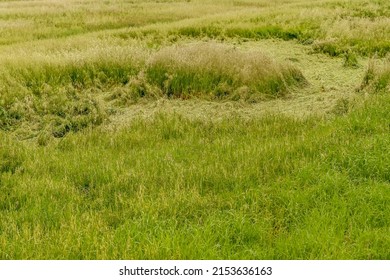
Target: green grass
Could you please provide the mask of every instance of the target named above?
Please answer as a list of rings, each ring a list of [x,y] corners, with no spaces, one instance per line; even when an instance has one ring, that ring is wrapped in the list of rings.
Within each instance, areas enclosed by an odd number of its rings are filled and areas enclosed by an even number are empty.
[[[222,15],[204,16],[198,20],[194,18],[166,24],[145,25],[141,27],[118,30],[112,33],[122,38],[139,38],[146,34],[158,41],[164,40],[163,38],[176,41],[182,38],[227,40],[234,39],[239,41],[258,40],[273,38],[285,40],[294,40],[304,45],[311,45],[314,52],[325,53],[331,56],[341,56],[350,51],[365,56],[371,56],[375,55],[384,57],[389,53],[390,45],[388,38],[390,33],[388,20],[390,7],[387,0],[373,1],[369,2],[364,0],[350,1],[337,1],[333,0],[321,1],[303,1],[292,0],[288,1],[253,1],[249,2],[233,1],[220,1],[221,7],[228,8],[232,4],[236,12],[226,11]]]
[[[99,130],[69,135],[61,141],[44,147],[36,147],[6,140],[1,145],[1,258],[32,258],[89,259],[124,258],[245,259],[249,258],[282,259],[389,259],[389,173],[388,151],[390,147],[388,123],[383,121],[389,119],[389,95],[381,95],[372,98],[359,109],[348,115],[329,122],[300,121],[274,116],[260,120],[246,121],[239,118],[231,118],[218,123],[193,121],[177,116],[158,115],[153,119],[135,122],[129,127],[113,134]]]
[[[282,65],[273,61],[261,53],[251,52],[245,53],[232,48],[228,48],[221,44],[193,44],[180,48],[175,47],[159,52],[151,61],[146,71],[147,78],[152,84],[156,84],[168,97],[190,98],[194,95],[200,97],[204,95],[212,99],[225,99],[223,98],[253,100],[270,97],[278,97],[286,95],[291,86],[305,85],[306,81],[301,72],[291,65]]]
[[[0,259],[389,259],[390,255],[390,93],[388,1],[335,1],[268,0],[112,1],[45,1],[0,1]]]
[[[259,52],[246,52],[212,42],[208,43],[169,47],[147,51],[139,47],[130,47],[123,44],[115,47],[102,47],[99,41],[100,45],[77,52],[69,53],[37,54],[12,60],[8,57],[4,57],[4,67],[0,73],[0,80],[2,84],[2,95],[0,101],[0,120],[3,130],[16,130],[27,125],[32,129],[22,134],[22,138],[36,137],[43,133],[59,138],[71,131],[75,132],[87,127],[100,125],[110,112],[110,108],[105,108],[101,96],[105,91],[110,93],[106,100],[125,105],[138,102],[142,98],[150,98],[154,99],[163,97],[184,99],[195,98],[210,100],[244,100],[250,102],[256,102],[261,100],[287,96],[293,88],[305,86],[307,83],[300,70],[288,63],[277,62]]]

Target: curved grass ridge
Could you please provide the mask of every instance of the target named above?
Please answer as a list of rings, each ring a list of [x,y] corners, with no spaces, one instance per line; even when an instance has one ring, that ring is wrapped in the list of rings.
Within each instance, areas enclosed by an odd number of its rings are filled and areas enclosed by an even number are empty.
[[[204,98],[216,99],[227,98],[233,99],[256,100],[272,97],[280,97],[286,95],[292,86],[301,86],[307,83],[301,72],[290,64],[281,64],[259,52],[251,51],[242,51],[235,48],[212,42],[213,43],[196,43],[183,46],[177,46],[165,48],[152,57],[147,67],[146,74],[149,83],[156,85],[162,90],[163,94],[169,97],[189,98],[194,96]]]
[[[149,53],[139,48],[127,48],[116,50],[111,53],[94,50],[84,55],[61,54],[35,57],[31,57],[27,60],[21,59],[3,61],[3,68],[0,72],[1,89],[1,103],[7,106],[30,95],[35,96],[51,96],[63,94],[64,88],[71,88],[76,91],[99,89],[108,91],[115,87],[124,87],[131,88],[144,86],[139,82],[148,83],[147,87],[160,90],[159,94],[170,97],[187,98],[192,96],[218,98],[234,95],[238,98],[245,97],[241,92],[254,95],[262,95],[262,98],[283,96],[288,92],[291,86],[301,86],[306,84],[306,80],[300,71],[290,63],[286,62],[280,63],[257,51],[243,51],[234,47],[214,42],[208,42],[166,47],[154,53]],[[142,96],[149,94],[147,90],[142,92]]]
[[[116,101],[123,104],[132,103],[143,97],[154,98],[168,97],[186,99],[195,97],[210,100],[227,99],[236,100],[241,99],[252,103],[264,99],[285,96],[292,87],[305,85],[306,81],[301,72],[290,64],[281,64],[265,56],[261,53],[252,51],[243,51],[213,42],[167,47],[151,53],[141,48],[125,46],[112,49],[98,47],[79,53],[58,53],[43,55],[23,56],[15,60],[3,59],[2,63],[3,67],[0,71],[0,129],[11,131],[23,124],[36,131],[46,130],[55,137],[62,137],[72,131],[78,131],[84,128],[101,124],[107,115],[104,102]],[[109,96],[103,101],[103,96]]]

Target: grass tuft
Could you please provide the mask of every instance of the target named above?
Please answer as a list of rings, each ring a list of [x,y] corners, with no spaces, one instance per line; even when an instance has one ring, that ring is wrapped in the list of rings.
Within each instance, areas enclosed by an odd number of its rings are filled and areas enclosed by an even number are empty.
[[[385,62],[382,66],[375,65],[372,60],[369,64],[362,82],[360,88],[361,89],[367,89],[371,92],[377,93],[380,92],[390,92],[390,61]]]
[[[167,48],[160,51],[151,59],[146,71],[146,77],[150,83],[158,86],[167,97],[185,98],[197,97],[209,99],[235,99],[252,100],[285,96],[292,87],[305,85],[306,81],[301,72],[291,65],[283,65],[258,52],[246,52],[216,43],[199,43],[184,46]]]
[[[343,66],[345,67],[354,68],[358,68],[360,66],[358,60],[357,56],[354,52],[348,51],[344,54],[344,61]]]

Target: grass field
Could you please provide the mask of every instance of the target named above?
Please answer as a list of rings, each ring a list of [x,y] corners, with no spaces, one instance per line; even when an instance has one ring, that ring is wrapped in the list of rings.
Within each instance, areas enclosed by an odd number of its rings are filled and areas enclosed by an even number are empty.
[[[0,1],[0,259],[390,259],[390,2],[386,0],[274,0],[184,0],[33,1]]]

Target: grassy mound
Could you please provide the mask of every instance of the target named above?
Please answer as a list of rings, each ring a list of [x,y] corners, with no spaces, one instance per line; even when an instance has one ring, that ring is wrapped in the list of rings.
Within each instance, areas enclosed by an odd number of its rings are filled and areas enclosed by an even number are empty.
[[[233,99],[256,100],[284,96],[292,86],[304,85],[306,81],[301,72],[291,65],[283,65],[272,60],[261,53],[250,51],[245,52],[234,48],[215,43],[198,43],[180,47],[172,47],[161,50],[151,60],[146,71],[147,78],[150,83],[158,86],[164,94],[170,97],[189,98],[193,96],[215,99],[229,98]]]

